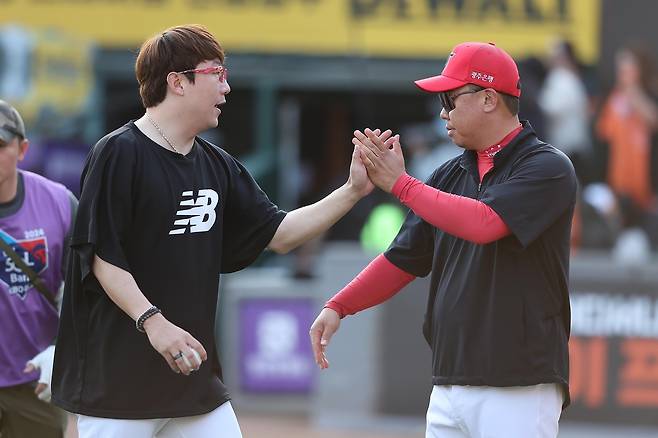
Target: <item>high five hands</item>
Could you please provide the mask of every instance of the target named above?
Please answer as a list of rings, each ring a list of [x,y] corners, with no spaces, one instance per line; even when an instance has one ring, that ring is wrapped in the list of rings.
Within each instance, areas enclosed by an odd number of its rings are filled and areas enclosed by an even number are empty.
[[[366,128],[363,132],[359,130],[354,131],[354,137],[352,141],[366,169],[369,179],[379,188],[387,192],[391,192],[394,184],[397,180],[405,171],[404,157],[403,156],[399,139],[399,135],[392,136],[392,130],[386,130],[380,134],[379,130],[373,130]]]

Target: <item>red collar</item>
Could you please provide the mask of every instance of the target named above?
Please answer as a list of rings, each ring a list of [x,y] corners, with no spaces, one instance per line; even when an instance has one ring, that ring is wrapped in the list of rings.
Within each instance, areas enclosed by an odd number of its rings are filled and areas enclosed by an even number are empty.
[[[499,142],[489,147],[484,150],[478,152],[479,155],[485,156],[489,158],[492,158],[501,150],[514,139],[523,128],[524,126],[520,125],[509,133]]]

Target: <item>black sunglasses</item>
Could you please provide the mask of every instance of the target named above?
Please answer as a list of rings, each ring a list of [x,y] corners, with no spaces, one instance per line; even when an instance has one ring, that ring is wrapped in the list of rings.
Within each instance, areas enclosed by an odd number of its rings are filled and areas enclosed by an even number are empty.
[[[477,86],[473,86],[474,88],[455,94],[451,95],[450,92],[444,92],[438,93],[440,101],[442,106],[448,113],[455,109],[455,99],[460,96],[466,94],[470,94],[477,93],[481,91],[485,90],[485,88]]]

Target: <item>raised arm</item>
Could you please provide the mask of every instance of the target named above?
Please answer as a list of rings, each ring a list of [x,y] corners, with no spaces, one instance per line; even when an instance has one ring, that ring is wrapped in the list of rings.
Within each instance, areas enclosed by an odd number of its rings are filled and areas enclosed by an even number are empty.
[[[356,148],[352,155],[348,181],[342,186],[321,200],[313,204],[299,208],[288,213],[279,226],[268,247],[278,253],[286,253],[307,241],[319,235],[328,229],[347,213],[359,200],[371,192],[374,186],[369,179],[363,163]],[[382,142],[388,144],[392,143],[391,132],[387,131],[381,135]],[[378,130],[376,135],[380,135]]]
[[[353,142],[360,152],[364,164],[373,183],[382,189],[395,195],[402,203],[410,208],[422,219],[445,232],[475,243],[484,244],[492,242],[510,234],[510,230],[497,213],[490,207],[481,201],[440,191],[406,174],[400,142],[393,136],[392,148],[385,144],[373,131],[366,129],[364,133],[356,130]]]

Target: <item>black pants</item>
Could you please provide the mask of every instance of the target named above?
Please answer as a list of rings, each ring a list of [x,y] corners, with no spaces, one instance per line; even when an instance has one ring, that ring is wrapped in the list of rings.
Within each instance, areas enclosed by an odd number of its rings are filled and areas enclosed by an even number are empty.
[[[0,388],[0,438],[62,438],[66,419],[65,412],[53,405],[39,399],[34,392],[35,384],[31,383],[10,387]]]

